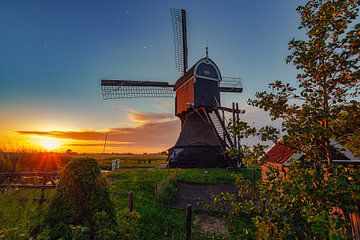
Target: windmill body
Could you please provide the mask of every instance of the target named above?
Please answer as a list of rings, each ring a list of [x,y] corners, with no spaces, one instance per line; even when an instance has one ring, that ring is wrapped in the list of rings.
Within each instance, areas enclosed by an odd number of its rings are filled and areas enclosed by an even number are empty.
[[[169,149],[168,162],[168,167],[172,168],[179,167],[185,168],[196,167],[237,167],[241,161],[241,157],[234,159],[228,158],[224,153],[227,148],[239,148],[240,146],[237,140],[229,135],[226,127],[225,112],[231,112],[233,116],[233,120],[239,119],[239,113],[243,113],[233,104],[233,109],[220,106],[220,92],[230,92],[237,93],[242,92],[242,87],[238,79],[232,79],[231,85],[225,85],[219,69],[214,62],[209,58],[206,50],[206,57],[201,59],[196,63],[187,71],[186,16],[185,10],[179,9],[172,9],[171,12],[173,19],[176,59],[177,66],[183,73],[173,86],[167,82],[143,81],[117,80],[101,80],[101,86],[104,99],[131,98],[142,98],[175,97],[175,114],[181,121],[181,131],[175,145]]]
[[[176,82],[174,89],[176,93],[175,102],[175,108],[176,116],[180,118],[181,122],[181,132],[175,146],[169,149],[169,154],[168,161],[169,167],[225,167],[229,165],[225,159],[224,150],[221,142],[207,120],[207,114],[220,104],[220,93],[219,84],[221,80],[221,75],[219,70],[215,63],[210,58],[204,58],[200,60],[181,77]]]

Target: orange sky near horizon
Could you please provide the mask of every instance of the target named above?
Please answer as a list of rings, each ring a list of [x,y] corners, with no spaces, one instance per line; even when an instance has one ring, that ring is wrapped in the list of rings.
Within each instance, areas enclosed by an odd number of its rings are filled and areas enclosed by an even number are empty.
[[[72,129],[54,128],[50,130],[45,126],[43,130],[40,128],[34,128],[38,130],[19,130],[13,129],[9,130],[9,126],[5,129],[0,129],[0,145],[2,151],[16,151],[20,149],[31,149],[43,151],[65,152],[68,148],[75,152],[84,153],[102,153],[104,146],[106,133],[107,131],[107,140],[105,150],[106,153],[153,153],[164,151],[174,145],[180,130],[180,122],[172,114],[162,113],[143,113],[135,112],[127,115],[130,123],[127,127],[103,129]]]
[[[180,120],[171,113],[163,113],[133,112],[127,113],[127,124],[125,125],[120,122],[117,127],[100,129],[90,128],[86,129],[66,128],[64,124],[50,121],[38,122],[34,124],[30,121],[19,125],[19,121],[15,122],[0,122],[0,151],[15,151],[19,149],[27,149],[43,151],[65,152],[70,148],[73,152],[84,153],[103,153],[106,131],[108,134],[105,153],[156,153],[165,151],[174,145],[180,133]],[[253,126],[260,127],[266,124],[270,124],[276,127],[280,127],[281,121],[271,121],[269,117],[265,112],[253,107],[245,106],[246,113],[240,118]],[[245,139],[241,142],[250,145],[258,142],[258,139]]]

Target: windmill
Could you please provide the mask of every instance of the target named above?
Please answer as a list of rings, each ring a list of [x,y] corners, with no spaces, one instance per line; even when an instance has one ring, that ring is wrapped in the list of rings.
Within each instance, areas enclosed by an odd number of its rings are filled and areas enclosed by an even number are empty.
[[[182,9],[171,9],[175,48],[175,61],[177,70],[183,75],[173,85],[167,82],[153,81],[111,80],[101,80],[101,87],[104,100],[110,99],[131,98],[175,98],[175,114],[181,121],[181,131],[178,139],[173,147],[169,149],[168,160],[168,167],[172,168],[177,167],[187,168],[190,167],[235,167],[241,164],[241,155],[236,159],[231,159],[226,156],[225,150],[229,148],[235,148],[240,149],[239,139],[230,136],[227,130],[226,125],[225,112],[232,112],[232,121],[239,118],[239,114],[245,112],[238,109],[238,104],[233,104],[232,108],[228,108],[220,106],[220,92],[224,92],[241,93],[243,89],[239,78],[230,78],[226,79],[222,77],[219,69],[214,62],[208,56],[208,50],[206,47],[206,56],[198,61],[188,70],[187,32],[186,27],[186,11]]]

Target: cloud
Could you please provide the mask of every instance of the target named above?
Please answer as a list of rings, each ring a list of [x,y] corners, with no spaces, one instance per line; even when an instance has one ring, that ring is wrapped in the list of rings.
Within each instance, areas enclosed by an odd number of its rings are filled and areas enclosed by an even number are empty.
[[[133,122],[141,124],[154,123],[166,122],[169,121],[174,120],[176,119],[173,114],[165,113],[148,113],[138,112],[135,112],[128,114],[128,118]]]
[[[68,144],[65,146],[72,147],[102,147],[104,146],[104,142],[100,143],[74,143]],[[107,143],[106,146],[109,147],[124,147],[128,145],[130,143],[124,142],[120,142],[122,143]]]
[[[152,148],[156,147],[165,149],[174,145],[180,131],[180,122],[170,114],[156,113],[131,113],[129,116],[129,120],[139,124],[138,126],[125,128],[114,128],[108,129],[108,141],[113,147],[122,146],[129,146],[143,148]],[[95,146],[101,146],[102,144],[93,141],[104,141],[105,137],[105,131],[89,130],[84,130],[82,131],[15,131],[19,134],[24,135],[44,136],[65,139],[88,141],[87,143],[72,143],[66,145],[70,146]]]

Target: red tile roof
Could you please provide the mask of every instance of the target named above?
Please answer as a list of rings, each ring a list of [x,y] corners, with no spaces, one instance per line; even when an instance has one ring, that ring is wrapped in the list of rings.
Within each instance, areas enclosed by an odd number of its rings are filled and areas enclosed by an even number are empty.
[[[290,147],[284,145],[280,143],[275,143],[277,144],[273,147],[265,154],[264,159],[267,162],[269,162],[281,164],[285,163],[295,152],[296,154],[296,150]]]

